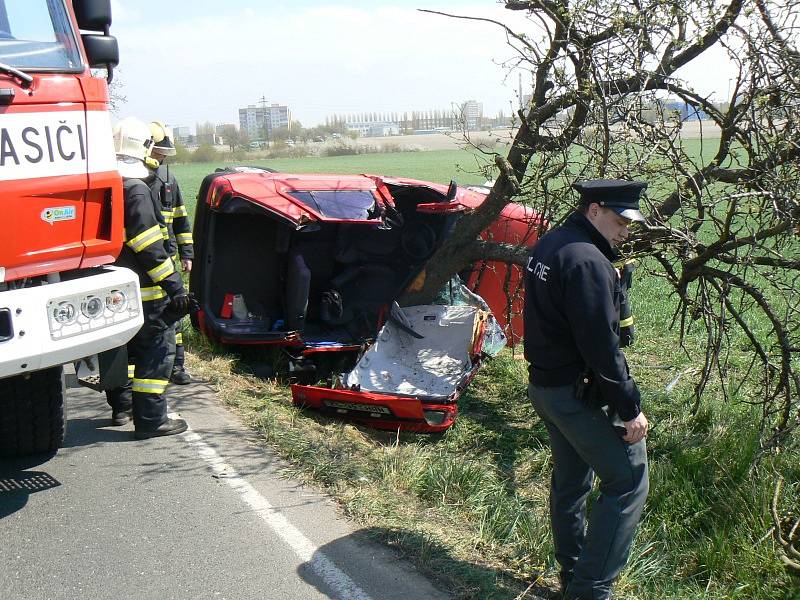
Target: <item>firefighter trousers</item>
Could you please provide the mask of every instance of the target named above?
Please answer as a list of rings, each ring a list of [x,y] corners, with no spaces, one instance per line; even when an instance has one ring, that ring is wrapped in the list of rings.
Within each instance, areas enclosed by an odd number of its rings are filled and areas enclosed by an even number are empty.
[[[124,386],[107,392],[107,400],[114,413],[131,410],[136,430],[145,431],[155,429],[167,420],[167,403],[165,393],[171,375],[175,353],[175,331],[173,325],[166,325],[160,316],[167,302],[144,301],[144,324],[127,346],[130,381]],[[130,368],[131,364],[133,368],[132,374]]]
[[[529,397],[548,430],[553,459],[550,500],[551,522],[556,559],[561,567],[563,582],[569,583],[564,598],[587,600],[607,600],[610,596],[611,586],[627,562],[631,545],[649,489],[645,439],[635,444],[626,444],[616,431],[610,419],[601,408],[591,407],[575,397],[573,386],[543,387],[530,384],[528,390]],[[600,481],[600,496],[593,505],[587,530],[586,524],[587,500],[596,474]]]

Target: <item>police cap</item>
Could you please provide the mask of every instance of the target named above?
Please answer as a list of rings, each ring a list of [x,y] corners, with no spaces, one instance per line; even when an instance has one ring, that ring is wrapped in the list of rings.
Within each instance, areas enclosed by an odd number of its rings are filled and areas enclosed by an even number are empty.
[[[615,179],[596,179],[592,180],[584,180],[575,182],[572,187],[580,193],[583,204],[596,203],[606,208],[612,209],[624,218],[634,221],[645,222],[645,218],[639,210],[639,201],[641,192],[647,187],[647,183],[640,181],[631,181]]]

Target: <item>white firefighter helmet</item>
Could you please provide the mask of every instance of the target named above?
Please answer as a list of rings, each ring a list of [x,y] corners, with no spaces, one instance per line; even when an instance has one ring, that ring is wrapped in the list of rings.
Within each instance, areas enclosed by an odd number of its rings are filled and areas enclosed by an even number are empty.
[[[150,130],[153,141],[153,146],[151,152],[156,151],[165,156],[172,156],[176,154],[176,150],[172,141],[172,131],[162,123],[157,121],[153,121],[149,125]]]
[[[152,142],[149,128],[140,120],[132,117],[128,117],[121,120],[114,126],[113,133],[115,151],[117,156],[117,168],[123,178],[148,178],[152,173],[145,165],[145,160],[149,155]]]

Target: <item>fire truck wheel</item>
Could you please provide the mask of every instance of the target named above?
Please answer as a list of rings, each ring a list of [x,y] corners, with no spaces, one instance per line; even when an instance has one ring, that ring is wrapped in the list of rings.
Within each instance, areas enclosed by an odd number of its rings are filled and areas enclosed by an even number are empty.
[[[0,456],[20,456],[49,453],[59,449],[64,439],[65,427],[65,415],[64,410],[65,388],[63,368],[59,366],[24,375],[0,379]]]

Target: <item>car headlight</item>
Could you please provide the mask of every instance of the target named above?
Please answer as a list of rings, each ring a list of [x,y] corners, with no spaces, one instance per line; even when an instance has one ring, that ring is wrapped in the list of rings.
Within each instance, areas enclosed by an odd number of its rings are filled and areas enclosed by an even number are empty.
[[[76,306],[72,303],[68,301],[62,301],[55,306],[52,310],[53,319],[60,324],[65,325],[72,324],[77,319],[78,313]]]
[[[105,300],[106,307],[114,313],[120,313],[127,309],[128,303],[128,299],[124,292],[117,290],[113,290],[107,294]]]
[[[102,315],[105,307],[104,303],[98,296],[89,296],[81,303],[81,311],[84,316],[90,319],[94,319]]]

